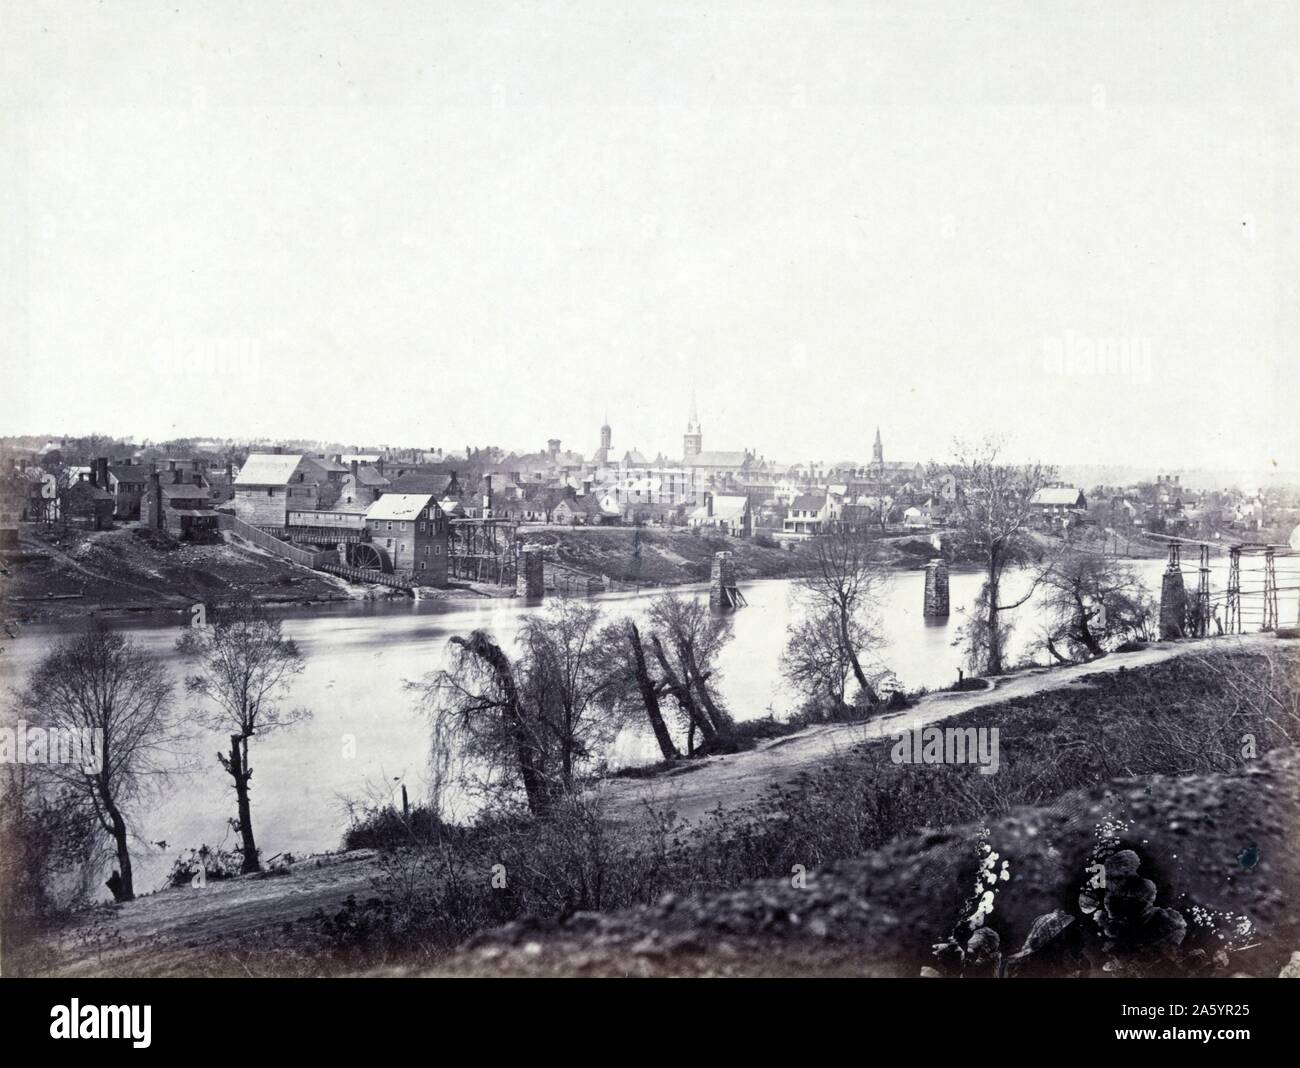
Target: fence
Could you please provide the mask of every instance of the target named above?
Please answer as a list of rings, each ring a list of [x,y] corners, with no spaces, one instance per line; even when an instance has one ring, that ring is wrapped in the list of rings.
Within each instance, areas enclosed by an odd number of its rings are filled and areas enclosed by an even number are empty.
[[[223,531],[235,534],[247,541],[273,554],[306,567],[317,569],[332,559],[337,559],[337,553],[330,551],[309,552],[287,543],[257,527],[226,513],[218,512],[218,527]]]

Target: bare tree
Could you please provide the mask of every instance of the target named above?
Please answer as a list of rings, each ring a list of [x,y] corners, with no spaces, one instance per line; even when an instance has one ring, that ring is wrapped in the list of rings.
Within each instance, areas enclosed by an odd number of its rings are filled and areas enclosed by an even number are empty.
[[[665,685],[675,698],[688,724],[688,739],[698,729],[709,747],[730,747],[734,741],[734,722],[715,696],[717,656],[732,634],[724,617],[714,616],[703,601],[681,597],[670,590],[653,601],[648,614],[652,630],[651,645],[663,673]]]
[[[866,624],[856,617],[849,621],[847,628],[843,627],[838,613],[833,610],[821,609],[790,625],[787,631],[788,637],[781,664],[783,673],[795,688],[810,697],[827,698],[837,710],[847,707],[846,694],[849,683],[854,677],[852,662],[857,650],[866,649],[874,640]],[[843,640],[846,628],[849,640]]]
[[[535,711],[547,748],[554,751],[559,790],[566,794],[574,792],[576,768],[598,755],[613,738],[618,725],[600,696],[612,682],[602,671],[596,649],[600,612],[596,606],[564,597],[552,603],[544,613],[527,617],[521,631],[524,699]]]
[[[659,698],[667,691],[666,685],[651,674],[643,638],[637,625],[630,617],[608,623],[600,633],[597,646],[600,668],[606,683],[602,699],[611,710],[623,709],[625,720],[633,717],[632,708],[643,712],[654,734],[664,760],[678,759],[681,755],[673,739],[663,715]]]
[[[1144,632],[1149,622],[1150,609],[1145,589],[1130,567],[1102,554],[1070,547],[1062,553],[1042,577],[1043,605],[1047,621],[1043,645],[1056,660],[1064,662],[1102,656],[1110,644]]]
[[[190,627],[178,641],[178,649],[197,663],[199,672],[185,680],[188,693],[208,700],[195,714],[201,724],[229,735],[229,753],[218,753],[216,757],[233,782],[237,801],[236,829],[241,835],[243,852],[242,873],[260,871],[251,813],[250,786],[253,770],[249,757],[249,740],[255,736],[266,736],[309,718],[310,710],[282,705],[295,677],[304,670],[304,659],[295,642],[282,634],[281,621],[248,601],[223,609],[214,625]]]
[[[955,516],[968,547],[981,558],[986,575],[977,610],[967,631],[974,671],[995,675],[1003,672],[1005,627],[1000,615],[1024,604],[1035,593],[1037,579],[1023,597],[1012,603],[1001,603],[1000,592],[1004,571],[1009,566],[1021,566],[1033,559],[1034,549],[1030,532],[1033,495],[1055,477],[1055,469],[1038,464],[1016,465],[998,462],[999,445],[991,439],[973,447],[957,441],[954,450],[956,459],[950,463],[932,467],[932,474],[952,474],[963,494]]]
[[[875,705],[879,699],[862,663],[862,652],[871,635],[869,619],[876,605],[882,571],[870,540],[861,534],[840,528],[813,539],[809,548],[809,570],[797,585],[809,617],[815,623],[800,635],[805,649],[824,661],[829,654],[846,665],[868,703]],[[806,640],[820,638],[816,649],[806,646]]]
[[[467,636],[452,636],[453,663],[435,674],[425,685],[425,697],[435,716],[449,721],[456,736],[467,759],[478,762],[487,768],[489,775],[504,774],[508,781],[522,786],[530,812],[541,816],[549,810],[554,793],[547,775],[545,747],[539,724],[527,709],[516,678],[514,664],[488,632],[477,629]]]
[[[87,805],[114,847],[118,876],[109,884],[119,902],[134,899],[134,886],[129,844],[131,810],[145,799],[147,786],[179,767],[176,757],[179,736],[172,708],[172,688],[162,664],[119,633],[94,623],[83,632],[59,644],[39,662],[21,699],[28,719],[46,732],[47,745],[57,737],[80,740],[81,752],[75,761],[52,760],[39,766],[80,803]],[[86,746],[99,747],[87,753]]]
[[[527,618],[521,631],[519,656],[513,660],[484,630],[452,638],[453,663],[426,682],[425,695],[439,720],[449,722],[467,757],[487,769],[489,785],[494,777],[503,777],[507,787],[521,787],[533,815],[547,815],[558,797],[576,792],[583,769],[601,755],[620,725],[616,705],[607,695],[618,682],[608,673],[600,645],[600,612],[595,606],[563,598],[540,614]]]

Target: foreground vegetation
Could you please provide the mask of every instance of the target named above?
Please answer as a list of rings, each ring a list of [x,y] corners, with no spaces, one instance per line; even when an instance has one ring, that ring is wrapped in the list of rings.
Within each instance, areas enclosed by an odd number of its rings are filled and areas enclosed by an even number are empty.
[[[984,776],[973,765],[914,766],[891,762],[889,741],[860,745],[790,786],[773,786],[760,803],[746,809],[719,811],[695,826],[650,806],[636,822],[614,825],[603,818],[598,793],[569,797],[539,820],[520,812],[467,828],[446,827],[426,810],[373,812],[349,831],[345,846],[380,849],[384,868],[371,897],[352,899],[341,909],[284,930],[275,968],[346,970],[395,964],[433,965],[473,933],[513,920],[563,917],[656,902],[667,894],[682,896],[729,890],[755,879],[788,876],[797,865],[809,869],[876,849],[919,830],[995,819],[1019,806],[1048,806],[1071,791],[1120,777],[1204,774],[1234,775],[1271,750],[1294,748],[1300,739],[1300,657],[1292,650],[1274,655],[1221,652],[1185,656],[1159,666],[1088,677],[1089,685],[985,707],[955,718],[944,726],[999,727],[1003,763],[997,775]]]

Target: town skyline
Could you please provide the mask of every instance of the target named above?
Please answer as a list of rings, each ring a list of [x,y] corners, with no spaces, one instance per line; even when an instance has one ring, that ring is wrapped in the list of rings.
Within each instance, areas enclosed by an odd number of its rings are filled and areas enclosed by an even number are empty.
[[[444,441],[433,441],[275,433],[248,435],[183,432],[186,428],[176,427],[176,433],[156,435],[116,434],[99,427],[54,432],[49,430],[9,434],[4,440],[26,439],[32,444],[101,435],[140,445],[154,446],[180,440],[247,446],[299,443],[304,447],[328,449],[441,451],[451,463],[466,450],[500,449],[503,456],[543,453],[551,439],[559,440],[563,449],[589,457],[599,451],[605,426],[611,430],[611,456],[616,460],[631,452],[639,452],[650,460],[678,461],[683,457],[682,434],[677,436],[677,447],[657,448],[622,440],[615,420],[607,415],[589,436],[595,443],[558,436],[539,426],[533,439],[523,442],[477,440],[460,444]],[[1001,458],[1012,463],[1040,463],[1055,468],[1061,480],[1088,486],[1134,482],[1165,474],[1181,474],[1192,485],[1207,488],[1236,485],[1253,486],[1300,483],[1300,467],[1275,464],[1257,468],[1158,463],[1138,455],[1119,463],[1018,453],[1012,440],[994,437]],[[926,464],[952,460],[958,439],[935,444],[929,451],[913,454],[893,447],[892,426],[875,426],[855,452],[843,455],[817,454],[787,456],[766,452],[762,446],[713,441],[701,415],[705,451],[746,451],[770,465],[787,468],[812,464],[829,469],[853,462],[865,467],[872,463],[873,437],[878,432],[883,435],[886,458]],[[984,445],[990,439],[973,437],[960,442],[972,446]]]

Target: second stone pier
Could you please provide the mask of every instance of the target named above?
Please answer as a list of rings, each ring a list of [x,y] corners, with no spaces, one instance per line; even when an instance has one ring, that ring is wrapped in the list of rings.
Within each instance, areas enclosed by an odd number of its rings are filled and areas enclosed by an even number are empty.
[[[947,618],[950,612],[949,603],[949,571],[943,558],[934,558],[926,565],[923,614],[925,618]]]

